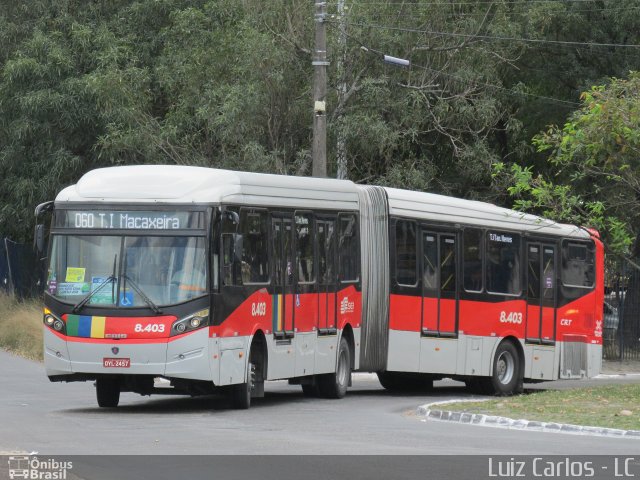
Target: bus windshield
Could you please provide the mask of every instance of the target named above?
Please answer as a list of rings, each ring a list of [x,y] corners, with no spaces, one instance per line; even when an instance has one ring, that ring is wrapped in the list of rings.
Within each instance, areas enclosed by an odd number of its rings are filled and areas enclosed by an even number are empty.
[[[51,257],[47,279],[47,292],[65,303],[76,304],[93,292],[86,305],[124,308],[148,306],[145,296],[159,306],[180,303],[207,293],[205,238],[192,236],[103,236],[81,235],[53,235]]]

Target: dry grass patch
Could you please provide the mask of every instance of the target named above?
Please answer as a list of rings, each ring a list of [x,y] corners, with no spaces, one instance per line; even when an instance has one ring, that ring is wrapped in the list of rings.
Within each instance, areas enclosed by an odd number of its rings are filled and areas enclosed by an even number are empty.
[[[509,397],[483,402],[456,403],[443,406],[443,409],[502,416],[510,418],[614,428],[629,430],[640,430],[640,384],[627,384],[565,390],[550,390]]]
[[[24,357],[40,361],[43,359],[42,304],[36,300],[19,301],[13,297],[5,294],[0,294],[0,347]]]

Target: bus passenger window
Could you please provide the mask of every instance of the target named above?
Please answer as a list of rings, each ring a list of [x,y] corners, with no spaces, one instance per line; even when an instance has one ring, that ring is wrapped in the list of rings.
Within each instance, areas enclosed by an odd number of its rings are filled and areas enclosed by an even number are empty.
[[[482,231],[478,229],[469,229],[464,229],[464,261],[463,265],[464,283],[464,290],[474,292],[481,292],[483,288],[482,279]]]
[[[296,229],[295,233],[296,237],[296,256],[298,268],[298,283],[313,283],[315,280],[315,269],[313,245],[313,238],[311,234],[311,230],[313,226],[312,219],[312,215],[307,213],[296,213],[295,216]]]
[[[417,253],[416,230],[415,222],[399,220],[396,223],[396,279],[398,284],[410,286],[415,286],[417,282]]]
[[[349,215],[340,215],[339,220],[339,268],[339,279],[344,282],[355,281],[359,280],[359,256],[356,232],[358,227],[355,214]]]
[[[267,228],[267,216],[265,211],[249,211],[242,208],[240,218],[240,228],[242,235],[242,250],[241,275],[243,284],[260,283],[269,283],[268,263]]]
[[[488,292],[493,293],[512,295],[517,295],[521,293],[520,278],[520,240],[519,236],[511,233],[506,233],[488,232],[486,239],[486,283]]]
[[[335,253],[334,230],[335,220],[327,221],[316,221],[317,234],[316,236],[318,248],[319,268],[319,281],[321,285],[332,285],[335,281],[334,267],[335,263]]]
[[[594,285],[595,277],[594,251],[592,245],[564,241],[562,251],[562,281],[564,286],[584,288],[590,288]]]
[[[237,223],[237,210],[229,208],[227,210],[235,216],[236,220],[231,216],[223,215],[221,224],[222,250],[222,280],[224,285],[230,285],[239,284],[240,280],[239,266],[235,260],[236,253],[234,250],[238,227]]]
[[[455,239],[450,237],[440,236],[440,288],[441,292],[456,292],[456,278],[455,245]]]

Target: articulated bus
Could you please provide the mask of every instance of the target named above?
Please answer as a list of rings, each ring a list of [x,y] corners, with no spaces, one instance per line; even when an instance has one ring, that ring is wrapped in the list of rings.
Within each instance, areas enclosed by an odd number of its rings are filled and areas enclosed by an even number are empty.
[[[604,257],[603,246],[596,232],[478,202],[425,193],[357,184],[341,180],[260,174],[182,166],[130,166],[93,170],[35,212],[52,211],[43,317],[46,373],[53,382],[95,381],[99,407],[117,407],[122,392],[200,395],[227,392],[236,408],[249,408],[252,398],[264,396],[264,381],[285,379],[301,386],[305,395],[334,398],[344,397],[353,371],[376,372],[384,388],[398,391],[430,388],[435,380],[447,377],[463,381],[474,391],[506,395],[520,392],[524,382],[597,376],[601,367]],[[43,226],[36,228],[36,244],[43,246]]]

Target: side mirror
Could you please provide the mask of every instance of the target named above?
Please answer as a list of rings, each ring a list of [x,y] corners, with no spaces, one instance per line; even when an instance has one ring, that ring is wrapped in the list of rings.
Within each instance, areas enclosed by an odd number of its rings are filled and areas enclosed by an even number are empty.
[[[45,242],[45,229],[43,224],[38,224],[35,226],[34,237],[34,241],[33,245],[36,252],[40,255],[44,252]]]
[[[54,205],[54,201],[49,201],[39,204],[35,209],[35,214],[36,218],[40,216],[42,214],[48,212],[53,211]]]
[[[229,221],[235,225],[237,226],[240,222],[238,213],[232,210],[224,210],[222,213],[225,220]]]

